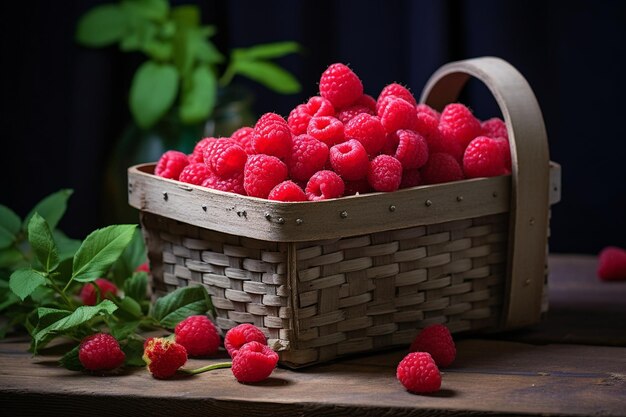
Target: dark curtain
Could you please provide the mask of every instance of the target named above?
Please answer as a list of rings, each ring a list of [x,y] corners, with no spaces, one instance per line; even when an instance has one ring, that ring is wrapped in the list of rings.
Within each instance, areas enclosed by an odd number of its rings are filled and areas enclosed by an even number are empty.
[[[298,76],[305,89],[299,95],[281,96],[241,79],[255,94],[255,112],[274,111],[286,116],[291,108],[315,94],[320,74],[331,62],[347,62],[362,79],[368,93],[374,96],[388,83],[395,81],[408,85],[417,97],[431,73],[448,61],[493,54],[509,61],[523,73],[534,90],[543,111],[549,137],[551,159],[563,165],[563,200],[552,209],[552,252],[596,253],[606,245],[626,246],[626,176],[624,166],[626,143],[623,131],[624,97],[623,60],[626,42],[626,14],[620,1],[533,1],[503,2],[495,0],[445,1],[284,0],[280,1],[231,0],[194,2],[202,8],[204,22],[216,25],[219,31],[214,40],[224,53],[230,48],[281,40],[296,40],[304,46],[303,54],[283,58],[280,63]],[[2,6],[2,147],[0,164],[3,184],[0,201],[23,216],[42,197],[61,188],[75,189],[67,214],[59,226],[71,236],[81,238],[96,227],[103,227],[108,200],[102,189],[104,167],[114,143],[130,120],[126,98],[132,74],[143,57],[119,52],[116,48],[84,49],[73,42],[77,18],[102,1],[76,0],[63,2],[4,2]],[[471,84],[463,97],[481,119],[499,114],[493,100],[481,85]]]

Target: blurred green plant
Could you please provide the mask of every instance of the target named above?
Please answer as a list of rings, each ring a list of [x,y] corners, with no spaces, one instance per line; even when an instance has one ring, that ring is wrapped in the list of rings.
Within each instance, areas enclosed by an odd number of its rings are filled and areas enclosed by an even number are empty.
[[[76,34],[77,42],[87,47],[103,47],[117,43],[123,52],[140,51],[149,58],[141,64],[134,75],[130,89],[129,106],[134,119],[138,126],[148,129],[161,119],[170,109],[176,108],[182,124],[193,124],[202,122],[210,117],[218,99],[218,89],[230,84],[234,76],[239,75],[249,78],[278,93],[291,94],[299,92],[302,87],[293,75],[271,60],[299,51],[300,47],[296,42],[281,42],[256,45],[248,48],[233,49],[228,57],[224,56],[209,39],[216,34],[216,27],[201,25],[200,9],[195,5],[183,5],[171,8],[167,0],[122,0],[118,3],[96,6],[79,19]]]

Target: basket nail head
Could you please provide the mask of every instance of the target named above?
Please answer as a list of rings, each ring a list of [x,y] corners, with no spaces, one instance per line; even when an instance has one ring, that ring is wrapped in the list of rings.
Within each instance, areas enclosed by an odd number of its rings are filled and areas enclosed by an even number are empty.
[[[530,279],[526,279],[524,283],[525,287],[526,286],[530,285],[531,281]]]
[[[396,208],[396,206],[394,205],[390,205],[389,207],[389,211],[391,212],[395,212]]]
[[[264,216],[266,220],[270,221],[272,217],[270,213],[265,213]]]
[[[167,201],[168,199],[168,193],[165,191],[162,193],[164,201]]]
[[[247,213],[244,209],[243,211],[237,211],[237,216],[247,218]]]
[[[348,215],[347,211],[343,210],[345,211],[340,212],[340,217],[345,219],[346,217],[347,219]]]
[[[456,201],[458,202],[462,202],[464,198],[464,197],[460,195],[456,197]]]
[[[533,217],[532,216],[529,220],[529,225],[532,226],[535,224],[535,218]]]
[[[207,206],[208,205],[204,204],[200,207],[202,207],[202,210],[206,212],[207,210]]]
[[[495,190],[492,194],[492,195],[494,198],[498,197],[498,194]]]
[[[297,218],[295,222],[296,222],[297,225],[299,225],[303,224],[304,220],[303,222],[303,219],[299,218]]]
[[[276,221],[279,224],[283,224],[285,223],[285,219],[282,217],[278,217]]]
[[[429,207],[433,204],[431,200],[429,199],[427,199],[424,204],[425,204],[425,206]]]

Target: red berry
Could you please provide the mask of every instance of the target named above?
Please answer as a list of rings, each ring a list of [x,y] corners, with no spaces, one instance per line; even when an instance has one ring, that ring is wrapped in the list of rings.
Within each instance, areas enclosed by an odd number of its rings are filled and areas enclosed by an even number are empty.
[[[240,171],[228,176],[223,177],[211,172],[201,185],[205,187],[217,190],[239,194],[246,195],[246,192],[244,188],[244,172]]]
[[[380,115],[379,109],[383,102],[385,98],[390,97],[394,97],[402,99],[409,103],[414,109],[416,105],[416,100],[411,92],[405,87],[400,84],[396,83],[392,83],[383,88],[381,92],[378,97],[377,102],[376,110]]]
[[[435,184],[461,180],[465,177],[461,167],[454,157],[445,153],[431,153],[428,162],[419,170],[424,184]]]
[[[149,262],[147,261],[137,266],[138,267],[134,270],[137,272],[143,272],[150,273],[150,271]]]
[[[425,138],[421,135],[411,130],[399,130],[395,133],[398,138],[398,144],[393,155],[396,159],[400,161],[404,170],[421,168],[427,161],[429,153],[428,145]]]
[[[237,355],[233,358],[232,365],[232,372],[238,382],[245,383],[250,383],[259,382],[268,378],[277,365],[279,358],[278,354],[272,350],[269,346],[255,341],[251,341],[242,346],[238,351]]]
[[[257,153],[275,156],[279,158],[283,158],[287,156],[292,142],[292,133],[286,121],[280,116],[274,113],[266,113],[260,117],[255,125],[252,141],[254,150]]]
[[[192,153],[188,156],[189,164],[198,163],[204,163],[204,152],[206,148],[209,144],[217,139],[213,137],[206,137],[197,142]]]
[[[402,164],[394,157],[387,155],[379,155],[370,162],[370,166],[367,175],[368,182],[374,190],[384,192],[389,192],[397,190],[400,186],[402,174]]]
[[[255,326],[247,323],[242,323],[228,330],[225,335],[224,341],[224,345],[229,355],[233,358],[237,355],[238,350],[246,343],[254,341],[263,344],[267,344],[267,339],[263,332]]]
[[[267,198],[271,190],[278,184],[285,180],[288,174],[288,169],[286,164],[276,157],[264,154],[258,154],[249,156],[244,168],[244,188],[248,196],[263,198]]]
[[[440,114],[435,110],[428,105],[423,103],[418,103],[415,107],[417,113],[426,113],[438,120],[439,120],[440,116]]]
[[[235,141],[237,143],[245,150],[247,154],[253,154],[255,153],[252,141],[254,130],[252,127],[242,127],[233,132],[231,136],[231,140]]]
[[[270,192],[268,196],[268,200],[271,200],[288,202],[307,201],[307,198],[305,193],[301,187],[292,181],[284,181],[273,188]]]
[[[382,149],[385,144],[386,137],[386,133],[378,117],[363,113],[361,113],[353,118],[346,124],[344,129],[346,138],[349,139],[355,139],[362,143],[370,157],[375,155]]]
[[[449,330],[445,325],[439,324],[434,324],[422,329],[410,346],[409,352],[426,352],[430,354],[438,367],[446,367],[452,364],[456,356],[456,350],[454,341]]]
[[[210,170],[205,163],[192,163],[186,166],[181,172],[178,179],[179,181],[184,182],[191,184],[197,185],[201,185],[206,179],[210,174]]]
[[[430,354],[423,352],[412,352],[405,356],[398,365],[396,373],[397,378],[408,391],[415,393],[429,393],[438,391],[441,386],[441,375],[437,367]]]
[[[386,98],[385,97],[383,104],[380,105],[378,115],[384,128],[387,133],[394,132],[401,129],[405,129],[416,130],[418,125],[417,114],[413,105],[400,98],[391,96]]]
[[[626,280],[626,249],[614,246],[608,246],[599,251],[597,273],[599,279],[606,281],[613,281]]]
[[[356,104],[345,108],[337,112],[336,118],[345,124],[350,120],[360,114],[363,113],[375,116],[377,114],[372,110],[366,106],[360,104]]]
[[[343,178],[352,181],[364,178],[367,174],[369,167],[369,161],[367,153],[362,143],[355,139],[351,139],[347,141],[334,146],[330,150],[330,162],[333,170]]]
[[[355,73],[348,67],[341,63],[336,63],[329,66],[322,74],[319,84],[320,95],[330,101],[336,109],[346,107],[355,103],[363,94],[363,86],[361,81]]]
[[[155,168],[155,175],[165,178],[173,179],[177,180],[181,171],[189,163],[187,154],[177,151],[171,150],[165,152],[160,158]]]
[[[286,159],[286,162],[291,179],[299,181],[307,181],[316,172],[323,168],[328,158],[328,147],[324,142],[320,141],[309,135],[305,134],[294,137],[291,150]]]
[[[221,176],[227,176],[239,171],[242,171],[248,156],[244,148],[229,138],[220,138],[207,145],[204,151],[204,158],[205,164],[209,167],[211,171]]]
[[[463,159],[463,170],[467,178],[488,177],[503,175],[507,173],[505,158],[505,150],[501,144],[503,140],[495,139],[484,136],[479,136],[470,142],[465,151]]]
[[[377,105],[376,99],[375,99],[371,96],[367,94],[363,94],[353,105],[364,106],[370,110],[369,114],[375,114],[376,112],[376,103]]]
[[[81,288],[80,295],[83,305],[92,306],[96,305],[98,298],[102,300],[106,298],[110,299],[118,294],[118,289],[114,283],[104,278],[98,278],[93,282],[87,283]],[[96,288],[96,285],[99,291],[99,297]]]
[[[345,140],[344,129],[343,123],[336,118],[331,116],[320,116],[318,117],[313,117],[309,123],[307,130],[308,134],[318,140],[323,142],[330,147]]]
[[[402,174],[402,179],[399,188],[407,188],[421,185],[422,181],[420,173],[418,169],[411,169],[407,170],[404,170]]]
[[[469,109],[465,105],[458,103],[447,104],[441,115],[439,130],[445,140],[453,141],[460,145],[463,149],[468,145],[471,140],[481,135],[482,129],[479,121],[473,115]]]
[[[508,133],[506,125],[504,121],[497,117],[495,117],[484,121],[481,123],[482,135],[487,136],[493,138],[503,138],[508,140]]]
[[[178,369],[184,365],[187,361],[187,353],[185,347],[174,341],[163,338],[149,338],[144,345],[144,351],[143,358],[150,373],[156,378],[161,379],[165,379],[174,375]]]
[[[426,138],[431,147],[431,143],[430,138],[435,137],[437,140],[439,136],[439,123],[438,118],[428,113],[424,112],[418,112],[416,116],[416,120],[415,131],[420,134]],[[438,151],[436,150],[431,150],[432,151]]]
[[[322,170],[312,175],[307,183],[305,191],[309,201],[316,201],[337,198],[343,196],[345,189],[344,183],[337,173],[329,170]]]
[[[111,335],[103,333],[97,333],[83,339],[79,347],[79,360],[86,369],[94,371],[109,370],[115,369],[123,364],[125,359],[125,355],[116,339]]]
[[[175,338],[176,342],[184,346],[189,356],[209,356],[215,354],[218,350],[221,340],[218,330],[208,317],[203,315],[196,315],[188,317],[176,325],[175,330]]]
[[[315,96],[310,98],[308,102],[297,106],[290,113],[288,119],[288,124],[293,134],[296,135],[307,133],[307,128],[311,118],[323,116],[333,116],[335,112],[333,105],[327,100],[319,96]]]

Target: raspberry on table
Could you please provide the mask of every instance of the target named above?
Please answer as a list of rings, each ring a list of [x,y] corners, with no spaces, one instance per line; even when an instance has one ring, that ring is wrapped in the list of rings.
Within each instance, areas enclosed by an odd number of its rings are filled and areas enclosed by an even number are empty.
[[[495,139],[484,136],[479,136],[470,142],[465,151],[463,158],[463,170],[467,178],[488,177],[504,175],[510,172],[506,166],[505,152],[508,151],[508,142],[506,148],[502,144],[506,141],[503,139]]]
[[[224,342],[224,346],[230,356],[233,358],[237,355],[238,350],[246,343],[254,341],[263,344],[267,344],[267,340],[265,334],[257,327],[248,323],[242,323],[228,330],[225,335]]]
[[[271,155],[280,158],[286,157],[291,146],[292,140],[292,134],[288,124],[280,115],[273,113],[266,113],[258,119],[255,125],[252,141],[255,152],[261,154]]]
[[[81,288],[80,294],[80,298],[83,304],[87,306],[95,306],[99,298],[101,300],[110,299],[118,294],[118,288],[114,283],[104,278],[99,278],[94,281],[86,284]],[[99,292],[99,297],[98,296],[98,290]]]
[[[144,350],[143,359],[146,364],[149,371],[155,378],[164,379],[171,377],[187,362],[187,352],[184,346],[174,341],[164,338],[148,338],[144,344]]]
[[[393,83],[384,87],[381,91],[378,97],[376,109],[379,113],[379,108],[383,103],[384,99],[388,97],[396,97],[404,100],[409,103],[414,109],[417,103],[415,98],[408,88],[398,83]]]
[[[435,324],[426,327],[420,331],[411,344],[409,350],[411,352],[426,352],[430,354],[438,367],[446,367],[452,364],[456,356],[456,347],[449,329],[445,325],[439,324]]]
[[[244,171],[242,170],[231,175],[223,177],[211,172],[203,182],[201,185],[204,187],[221,191],[230,192],[242,195],[246,195],[246,192],[244,188]]]
[[[416,130],[418,126],[417,114],[413,105],[402,99],[392,96],[390,96],[383,99],[383,103],[379,107],[378,115],[384,128],[387,133],[394,132],[401,129],[405,129]]]
[[[375,191],[386,192],[396,191],[400,186],[403,168],[401,163],[394,157],[387,155],[380,155],[371,160],[367,176],[368,182]]]
[[[307,134],[324,143],[330,147],[345,140],[344,125],[340,120],[332,116],[319,116],[311,119],[307,128]]]
[[[188,156],[180,151],[170,150],[162,154],[158,161],[154,171],[155,175],[166,178],[177,180],[181,171],[189,163]]]
[[[487,136],[493,138],[503,138],[508,140],[508,131],[505,123],[501,118],[496,117],[483,121],[481,124],[482,135]]]
[[[248,155],[244,148],[234,141],[228,138],[220,138],[207,145],[204,151],[204,161],[211,171],[221,176],[226,176],[242,170],[247,159]]]
[[[398,138],[398,144],[393,155],[398,161],[400,161],[404,170],[415,169],[420,168],[427,162],[429,154],[428,144],[423,136],[411,130],[398,130],[395,134]]]
[[[306,186],[305,192],[309,201],[316,201],[337,198],[343,196],[345,189],[345,184],[339,175],[333,171],[329,170],[322,170],[312,175]]]
[[[175,338],[176,342],[184,346],[189,356],[209,356],[214,354],[218,351],[221,341],[219,333],[216,327],[206,315],[194,315],[188,317],[180,322],[175,327]]]
[[[420,170],[420,174],[424,184],[435,184],[461,180],[464,179],[463,171],[457,160],[452,156],[446,153],[431,153],[427,162]]]
[[[178,179],[179,181],[191,184],[197,185],[201,185],[211,173],[209,167],[203,162],[201,163],[192,163],[186,166],[181,172]]]
[[[194,149],[188,158],[190,164],[197,163],[204,163],[204,152],[207,146],[212,142],[217,140],[217,138],[211,137],[205,137],[196,143]]]
[[[245,383],[253,383],[262,381],[268,378],[275,368],[278,362],[279,358],[278,354],[265,344],[260,343],[255,341],[251,341],[243,345],[238,351],[232,362],[232,372],[238,382]]]
[[[81,363],[86,370],[97,371],[111,370],[117,368],[123,364],[125,360],[125,355],[116,339],[109,334],[103,333],[97,333],[83,339],[80,344],[78,356]]]
[[[323,168],[327,161],[329,152],[328,147],[324,142],[318,140],[307,134],[304,134],[294,137],[290,151],[285,161],[291,179],[299,181],[307,181],[316,172]]]
[[[422,181],[419,169],[404,169],[402,175],[402,179],[399,188],[407,188],[421,185]]]
[[[363,94],[363,86],[361,81],[357,75],[347,66],[341,63],[336,63],[331,65],[322,73],[319,84],[320,95],[330,101],[333,105],[335,109],[343,108],[354,104]]]
[[[256,153],[253,146],[252,141],[254,130],[252,127],[242,127],[233,132],[231,136],[231,140],[235,141],[237,143],[245,150],[248,155]]]
[[[258,154],[249,156],[244,168],[244,188],[248,196],[263,198],[267,198],[271,190],[278,184],[286,179],[288,175],[288,169],[286,164],[276,157],[264,154]]]
[[[471,140],[481,135],[482,131],[480,123],[466,106],[460,103],[452,103],[446,105],[440,116],[440,123],[439,130],[445,140],[449,140],[457,142],[463,149],[468,145]]]
[[[604,281],[615,281],[626,280],[626,249],[615,246],[607,246],[601,250],[598,256],[597,277]]]
[[[369,159],[366,151],[362,143],[355,139],[351,139],[347,141],[336,145],[331,148],[329,158],[332,169],[345,180],[353,181],[361,179],[366,177],[369,167]]]
[[[396,377],[407,390],[414,393],[430,393],[438,391],[441,386],[441,375],[437,366],[429,353],[423,352],[411,352],[403,358],[397,366]]]
[[[286,202],[290,202],[307,201],[307,197],[305,193],[301,187],[291,180],[287,180],[275,186],[270,192],[268,196],[268,200],[281,201]]]
[[[386,132],[378,117],[363,113],[362,113],[349,120],[348,122],[344,127],[345,135],[347,139],[355,139],[362,143],[370,157],[374,156],[384,147],[386,138]]]

